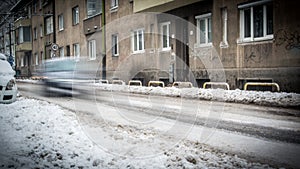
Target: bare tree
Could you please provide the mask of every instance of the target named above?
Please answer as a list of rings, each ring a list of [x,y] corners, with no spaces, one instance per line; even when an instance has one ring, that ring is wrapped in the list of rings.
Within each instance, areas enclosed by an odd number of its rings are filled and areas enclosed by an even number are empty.
[[[20,0],[1,0],[0,5],[0,23],[1,23],[5,22],[6,16],[8,16],[10,11],[9,10]]]

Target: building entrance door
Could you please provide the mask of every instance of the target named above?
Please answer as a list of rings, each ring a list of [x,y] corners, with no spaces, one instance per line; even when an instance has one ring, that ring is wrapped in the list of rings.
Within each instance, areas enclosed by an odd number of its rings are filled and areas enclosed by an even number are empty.
[[[178,58],[176,61],[176,65],[177,65],[176,69],[177,73],[177,81],[188,81],[190,80],[188,75],[189,69],[189,51],[188,44],[189,40],[188,33],[188,23],[186,19],[177,19],[176,22],[176,36],[175,34],[176,42],[176,55]]]

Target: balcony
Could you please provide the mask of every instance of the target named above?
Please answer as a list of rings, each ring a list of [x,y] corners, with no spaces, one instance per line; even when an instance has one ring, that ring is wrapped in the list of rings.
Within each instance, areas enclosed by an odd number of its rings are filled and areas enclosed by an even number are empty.
[[[134,13],[143,12],[164,12],[168,11],[184,6],[192,4],[196,2],[203,1],[203,0],[164,0],[134,0]]]
[[[20,18],[16,20],[14,26],[15,24],[16,29],[17,28],[25,26],[31,26],[31,20],[27,18]]]
[[[83,22],[83,26],[85,35],[91,34],[96,32],[97,31],[101,29],[102,25],[101,22],[103,21],[101,20],[102,14],[98,14],[94,16],[86,19]]]
[[[31,51],[32,49],[32,43],[30,42],[23,42],[23,43],[16,45],[16,52],[22,52]]]

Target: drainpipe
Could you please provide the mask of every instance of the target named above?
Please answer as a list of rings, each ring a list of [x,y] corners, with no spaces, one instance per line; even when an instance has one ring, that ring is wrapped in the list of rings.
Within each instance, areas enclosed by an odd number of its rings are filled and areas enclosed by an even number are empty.
[[[12,46],[11,48],[12,43],[11,30],[11,24],[9,21],[9,48],[10,58],[12,55]]]
[[[53,0],[52,11],[53,26],[53,43],[56,43],[56,23],[55,8],[55,1],[57,0]]]
[[[105,26],[106,22],[106,19],[105,14],[106,16],[105,7],[105,0],[102,0],[102,14],[101,18],[102,30],[102,58],[103,56],[102,61],[102,79],[106,79],[106,24]]]

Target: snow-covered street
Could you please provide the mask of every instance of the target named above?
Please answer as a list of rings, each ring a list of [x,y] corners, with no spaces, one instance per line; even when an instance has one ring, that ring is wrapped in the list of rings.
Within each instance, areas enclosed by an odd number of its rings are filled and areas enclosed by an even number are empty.
[[[206,145],[196,142],[192,142],[187,140],[179,143],[171,149],[165,151],[164,153],[154,157],[142,158],[140,159],[114,155],[107,152],[92,142],[86,135],[81,128],[74,113],[64,109],[56,105],[43,101],[24,98],[20,97],[17,102],[7,105],[0,105],[0,113],[1,137],[0,143],[1,151],[1,168],[169,168],[256,168],[269,168],[270,165],[250,162],[233,154],[227,154],[216,150]],[[127,128],[120,125],[115,127],[114,130],[120,133],[126,132]],[[131,131],[126,133],[134,137],[142,134],[132,128]]]
[[[47,97],[40,95],[41,85],[26,83],[19,83],[20,95],[15,103],[9,104],[0,104],[0,168],[281,168],[297,168],[300,153],[299,138],[299,111],[295,109],[280,108],[276,106],[268,107],[230,103],[237,98],[238,93],[246,93],[242,91],[204,90],[196,95],[191,92],[196,89],[156,88],[132,87],[93,84],[93,96],[55,97]],[[256,101],[250,103],[260,104],[258,100],[263,104],[270,103],[268,105],[289,103],[292,108],[299,105],[298,94],[278,93],[251,92],[244,94],[242,102],[248,103],[253,97]],[[237,95],[228,94],[230,91]],[[276,96],[283,99],[276,100]],[[225,102],[218,102],[214,100],[225,101]],[[233,100],[228,101],[230,96]]]

